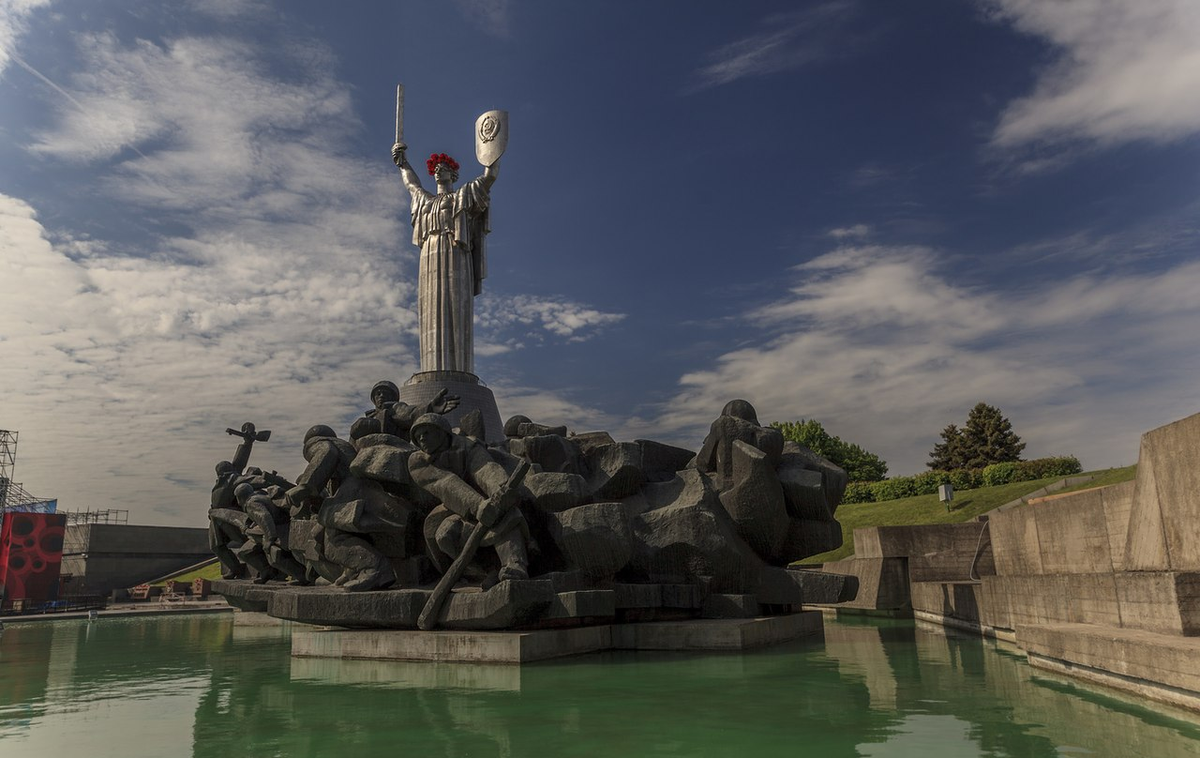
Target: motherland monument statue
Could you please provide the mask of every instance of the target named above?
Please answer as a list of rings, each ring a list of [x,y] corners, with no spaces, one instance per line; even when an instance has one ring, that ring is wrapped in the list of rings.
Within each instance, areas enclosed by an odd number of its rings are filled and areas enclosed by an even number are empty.
[[[479,116],[475,126],[476,155],[484,173],[456,188],[461,164],[446,153],[433,153],[425,162],[426,171],[435,181],[435,192],[426,191],[417,172],[409,162],[403,137],[404,85],[397,86],[396,137],[391,156],[410,195],[412,242],[420,249],[417,302],[419,321],[420,369],[401,389],[401,400],[411,405],[422,405],[444,390],[461,399],[459,409],[448,416],[453,424],[472,411],[478,410],[482,417],[484,432],[489,442],[503,440],[499,413],[493,395],[474,373],[473,352],[474,298],[482,292],[482,284],[487,274],[486,237],[490,230],[490,191],[498,175],[499,160],[508,145],[508,112],[494,109]]]
[[[486,111],[475,124],[476,155],[484,172],[456,188],[460,165],[446,153],[434,153],[424,162],[437,191],[425,190],[403,143],[403,89],[399,87],[393,159],[410,194],[413,243],[419,247],[420,370],[401,388],[385,378],[370,387],[371,406],[343,435],[321,418],[303,435],[303,469],[291,479],[248,465],[251,445],[270,436],[250,423],[234,434],[242,440],[232,460],[219,463],[209,510],[211,544],[225,571],[213,588],[235,606],[282,619],[353,629],[408,630],[542,630],[714,619],[765,619],[774,640],[820,628],[819,615],[801,604],[847,601],[858,591],[856,578],[789,567],[792,561],[839,547],[843,532],[834,515],[847,485],[846,471],[762,423],[747,400],[732,399],[713,422],[698,451],[645,439],[619,441],[605,431],[571,432],[566,426],[515,415],[501,425],[494,397],[473,372],[473,310],[486,273],[485,239],[489,228],[490,194],[507,141],[508,119],[503,111]],[[418,655],[401,641],[400,658]]]

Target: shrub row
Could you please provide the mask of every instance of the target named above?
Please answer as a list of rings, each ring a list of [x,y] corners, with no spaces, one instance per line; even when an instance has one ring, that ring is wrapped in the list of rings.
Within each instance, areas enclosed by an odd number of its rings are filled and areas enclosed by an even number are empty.
[[[849,484],[842,499],[842,503],[857,503],[880,502],[902,498],[936,493],[941,484],[951,484],[955,490],[965,490],[1057,476],[1065,476],[1080,473],[1081,465],[1075,456],[1062,456],[1023,461],[992,464],[982,469],[962,469],[950,471],[930,471],[912,476],[895,477],[875,482],[853,482]]]

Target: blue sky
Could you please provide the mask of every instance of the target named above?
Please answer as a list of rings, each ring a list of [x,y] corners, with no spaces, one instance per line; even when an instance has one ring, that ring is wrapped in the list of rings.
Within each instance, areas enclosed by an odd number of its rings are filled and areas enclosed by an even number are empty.
[[[981,400],[1001,407],[1028,444],[1025,455],[1077,454],[1088,469],[1135,462],[1140,433],[1200,410],[1200,181],[1200,6],[1192,0],[925,1],[564,3],[559,1],[355,2],[0,0],[0,427],[20,431],[16,481],[69,509],[128,507],[136,523],[203,524],[213,465],[235,447],[223,430],[249,419],[275,433],[253,462],[294,477],[302,468],[300,437],[316,422],[346,430],[378,378],[403,382],[416,368],[415,273],[405,194],[391,160],[395,84],[406,84],[406,139],[414,156],[447,151],[473,173],[473,119],[492,107],[509,110],[513,137],[494,189],[488,278],[477,306],[477,373],[496,393],[502,414],[696,446],[727,399],[749,398],[764,421],[809,418],[885,457],[893,475],[920,472],[940,430]]]

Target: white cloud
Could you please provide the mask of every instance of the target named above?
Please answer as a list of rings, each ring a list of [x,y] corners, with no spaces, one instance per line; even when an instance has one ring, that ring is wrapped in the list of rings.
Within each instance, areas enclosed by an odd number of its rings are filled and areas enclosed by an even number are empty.
[[[573,341],[583,341],[593,336],[605,327],[618,323],[625,318],[625,314],[604,312],[592,307],[560,298],[551,298],[522,295],[500,298],[486,294],[478,300],[476,322],[482,331],[497,334],[514,329],[520,330],[527,336],[537,337],[541,331]],[[516,341],[512,340],[508,347],[515,347]]]
[[[1200,4],[1192,0],[1064,0],[996,0],[990,4],[996,17],[1012,24],[1019,31],[1045,38],[1062,51],[1058,61],[1042,72],[1032,94],[1008,104],[992,137],[995,145],[1005,148],[1045,141],[1083,140],[1106,146],[1134,140],[1169,141],[1200,132],[1200,36]]]
[[[109,34],[80,36],[84,67],[63,85],[87,110],[64,107],[55,126],[36,136],[32,149],[49,158],[100,165],[105,170],[77,174],[84,190],[121,199],[126,208],[186,230],[177,236],[145,236],[133,242],[71,238],[68,229],[44,229],[28,202],[0,194],[0,383],[8,392],[0,426],[21,431],[17,478],[36,494],[59,498],[63,509],[129,507],[138,522],[201,523],[213,464],[233,453],[234,443],[222,430],[250,419],[276,434],[255,452],[256,463],[294,476],[302,466],[298,448],[304,429],[317,422],[341,428],[365,405],[368,387],[380,378],[402,379],[416,369],[411,249],[400,184],[383,151],[376,164],[348,157],[340,147],[357,127],[343,85],[331,78],[328,51],[311,41],[289,59],[287,82],[276,77],[251,47],[234,39],[198,37],[124,44]]]
[[[827,233],[828,236],[838,240],[849,238],[867,237],[870,233],[870,227],[864,224],[856,224],[849,227],[843,227],[830,229]]]
[[[18,40],[27,27],[27,18],[36,8],[47,6],[51,0],[3,0],[0,4],[0,75],[5,69],[9,61],[14,55]]]
[[[1200,367],[1200,333],[1193,327],[1200,316],[1200,263],[1187,263],[1152,273],[1088,274],[1053,282],[1032,282],[1017,292],[1001,294],[984,287],[951,283],[938,254],[924,248],[844,247],[796,268],[802,281],[784,298],[747,315],[774,335],[759,344],[722,354],[711,368],[681,377],[681,391],[641,428],[658,429],[658,439],[699,440],[721,407],[734,396],[751,400],[764,421],[818,418],[832,431],[885,457],[894,475],[922,471],[929,450],[946,424],[963,422],[967,410],[980,400],[1000,406],[1029,445],[1026,455],[1076,454],[1089,468],[1134,463],[1141,432],[1197,411],[1200,399],[1194,378]]]
[[[692,89],[696,90],[730,83],[742,78],[766,75],[793,69],[826,57],[834,50],[833,32],[853,13],[854,4],[845,0],[835,0],[802,11],[768,16],[763,21],[764,30],[719,47],[708,55],[709,63],[696,72],[697,81]]]
[[[342,249],[323,251],[204,235],[192,240],[167,240],[164,245],[184,245],[209,263],[194,265],[173,262],[170,249],[158,261],[100,252],[73,261],[64,253],[70,245],[52,245],[29,205],[0,195],[0,385],[20,391],[7,397],[2,425],[22,431],[17,478],[36,494],[58,498],[66,509],[129,507],[141,522],[202,522],[200,495],[206,490],[212,465],[234,449],[221,430],[251,419],[276,435],[255,453],[256,462],[294,476],[302,462],[297,458],[301,433],[315,422],[339,427],[365,403],[366,390],[379,377],[404,378],[416,365],[397,333],[412,331],[413,315],[405,306],[407,287],[386,259]]]

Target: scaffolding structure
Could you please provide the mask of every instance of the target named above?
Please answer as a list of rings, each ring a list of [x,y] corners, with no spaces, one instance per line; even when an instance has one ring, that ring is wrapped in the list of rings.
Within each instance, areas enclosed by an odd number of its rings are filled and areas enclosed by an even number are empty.
[[[21,484],[13,480],[15,466],[18,431],[0,430],[0,515],[7,512],[55,513],[57,500],[36,497],[25,490]]]
[[[128,524],[129,511],[125,509],[105,509],[103,510],[68,511],[58,511],[59,514],[66,516],[67,526],[79,524]]]

